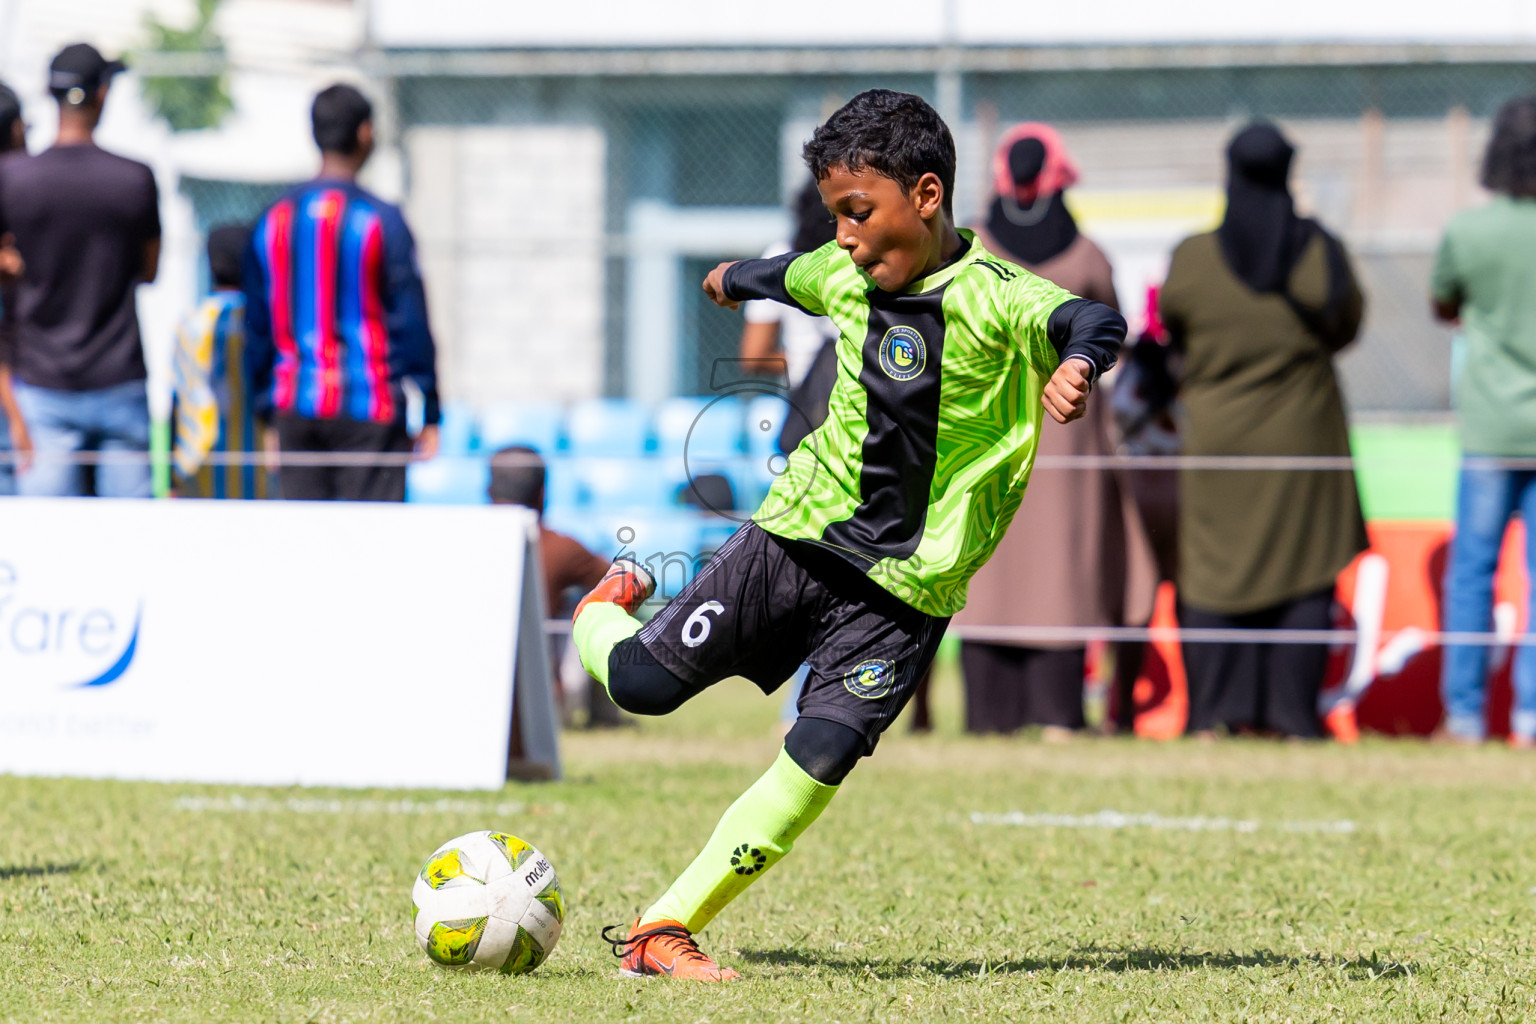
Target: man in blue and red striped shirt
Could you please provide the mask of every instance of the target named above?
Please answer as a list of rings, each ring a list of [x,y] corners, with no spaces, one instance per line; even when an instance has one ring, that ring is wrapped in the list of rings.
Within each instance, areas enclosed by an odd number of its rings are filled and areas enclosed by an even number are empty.
[[[355,180],[374,148],[370,102],[352,86],[333,85],[317,95],[312,110],[313,134],[323,156],[319,177],[282,195],[257,221],[245,262],[247,368],[256,414],[275,425],[281,451],[400,455],[414,447],[406,427],[403,381],[410,379],[424,396],[424,428],[413,444],[419,458],[435,454],[439,415],[434,348],[412,236],[398,208],[363,190]],[[405,467],[399,458],[377,465],[281,466],[280,483],[285,499],[404,500]]]

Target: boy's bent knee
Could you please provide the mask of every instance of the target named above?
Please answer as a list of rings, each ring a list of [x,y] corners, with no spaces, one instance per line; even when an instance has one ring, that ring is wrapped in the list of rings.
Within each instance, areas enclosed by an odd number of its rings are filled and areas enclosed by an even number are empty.
[[[838,786],[867,751],[867,744],[863,735],[851,727],[825,719],[800,717],[785,737],[784,748],[792,760],[811,778],[824,785]]]
[[[616,645],[610,653],[608,691],[611,698],[621,710],[638,715],[654,716],[667,714],[677,709],[697,691],[659,663],[636,637],[631,637]]]

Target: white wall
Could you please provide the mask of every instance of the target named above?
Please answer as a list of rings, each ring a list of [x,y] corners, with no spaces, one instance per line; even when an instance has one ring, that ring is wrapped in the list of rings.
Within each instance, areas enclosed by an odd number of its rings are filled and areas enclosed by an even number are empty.
[[[418,244],[439,353],[439,372],[445,397],[479,403],[509,399],[572,400],[596,395],[603,384],[605,137],[599,128],[577,125],[413,129],[405,137],[413,183],[407,210]]]
[[[1236,42],[1316,41],[1323,42],[1459,42],[1512,43],[1536,41],[1536,3],[1531,0],[1466,0],[1455,4],[1403,3],[1392,0],[1297,0],[1284,4],[1232,3],[1228,0],[1184,0],[1154,4],[1143,0],[1096,0],[1090,3],[1053,4],[1007,0],[881,0],[879,18],[871,18],[862,6],[811,0],[778,0],[774,3],[723,3],[718,0],[586,0],[578,18],[562,4],[486,3],[482,0],[370,0],[376,41],[387,47],[466,47],[828,46],[935,45],[947,40],[979,46],[1057,43]]]

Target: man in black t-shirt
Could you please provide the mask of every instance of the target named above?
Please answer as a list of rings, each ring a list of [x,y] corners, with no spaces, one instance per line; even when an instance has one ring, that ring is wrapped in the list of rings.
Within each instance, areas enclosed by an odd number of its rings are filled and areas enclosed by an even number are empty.
[[[149,431],[146,373],[135,302],[135,287],[155,279],[161,234],[156,183],[148,166],[101,150],[93,140],[112,76],[124,68],[84,43],[65,47],[50,64],[49,88],[61,108],[56,145],[37,156],[9,156],[0,161],[0,236],[11,234],[24,266],[15,292],[14,378],[17,403],[32,435],[36,461],[17,481],[23,495],[64,496],[85,493],[85,477],[72,455],[88,451],[129,454],[128,459],[106,459],[97,467],[95,492],[103,496],[150,496]]]
[[[0,235],[0,455],[10,455],[10,459],[0,458],[0,495],[15,494],[15,466],[28,461],[31,445],[24,421],[15,405],[11,382],[11,369],[14,327],[14,284],[22,262],[9,235]],[[0,154],[25,151],[25,128],[20,101],[9,87],[0,82]]]

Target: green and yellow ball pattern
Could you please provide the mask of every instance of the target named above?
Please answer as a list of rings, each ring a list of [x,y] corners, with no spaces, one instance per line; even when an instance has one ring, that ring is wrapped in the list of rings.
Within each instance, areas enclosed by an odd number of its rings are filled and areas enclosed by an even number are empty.
[[[484,831],[457,837],[435,850],[422,865],[413,884],[413,925],[419,943],[431,961],[447,968],[497,970],[506,974],[527,974],[546,960],[558,940],[566,912],[563,894],[552,865],[534,846],[506,831]]]

